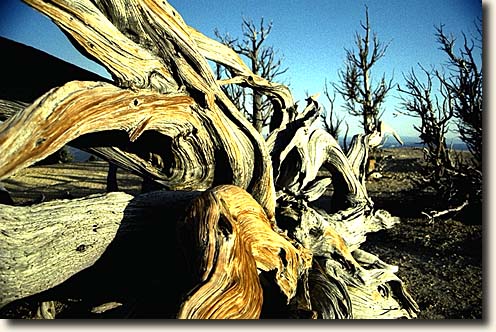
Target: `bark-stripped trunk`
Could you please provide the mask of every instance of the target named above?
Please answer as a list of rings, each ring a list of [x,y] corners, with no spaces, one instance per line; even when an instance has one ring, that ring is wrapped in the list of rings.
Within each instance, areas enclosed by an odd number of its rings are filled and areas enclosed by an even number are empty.
[[[6,120],[0,127],[0,181],[42,159],[67,144],[85,147],[114,164],[161,185],[166,190],[136,197],[117,192],[83,199],[48,202],[30,207],[0,205],[0,247],[5,254],[0,256],[0,282],[5,290],[0,297],[0,306],[58,285],[96,262],[109,245],[119,241],[119,228],[126,224],[139,222],[143,214],[157,212],[146,200],[168,206],[170,210],[164,220],[172,225],[179,247],[157,255],[157,261],[183,255],[186,267],[178,270],[176,295],[179,299],[175,316],[179,318],[258,318],[276,315],[281,318],[414,318],[419,309],[395,273],[397,268],[360,249],[367,233],[394,226],[398,220],[385,211],[375,210],[364,184],[364,165],[370,148],[382,140],[381,132],[375,132],[355,139],[347,157],[332,137],[315,125],[321,111],[317,101],[309,98],[307,108],[299,113],[287,87],[269,82],[254,74],[232,50],[188,26],[177,12],[165,1],[139,0],[52,0],[46,1],[24,0],[28,4],[48,16],[71,37],[84,53],[101,63],[112,74],[113,82],[97,80],[67,82],[48,91],[22,110],[5,115]],[[271,98],[274,104],[273,131],[266,141],[225,96],[219,84],[235,84],[253,88]],[[207,59],[226,66],[234,78],[221,82],[215,80]],[[313,204],[332,186],[333,193],[330,205],[324,211]],[[330,177],[317,177],[322,166],[330,172]],[[1,98],[15,107],[15,99]]]

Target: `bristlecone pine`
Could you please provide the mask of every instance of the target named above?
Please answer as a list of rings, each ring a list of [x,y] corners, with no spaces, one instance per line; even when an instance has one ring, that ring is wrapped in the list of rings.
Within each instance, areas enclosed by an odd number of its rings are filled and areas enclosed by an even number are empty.
[[[161,186],[161,190],[134,196],[118,192],[73,199],[49,201],[30,206],[0,205],[0,307],[35,294],[45,294],[37,315],[43,318],[57,317],[53,302],[63,284],[97,266],[106,273],[101,260],[121,270],[110,282],[103,272],[93,282],[94,292],[107,302],[95,303],[92,314],[134,307],[111,286],[122,283],[136,292],[133,298],[150,299],[155,280],[169,283],[168,291],[160,291],[163,311],[156,316],[193,319],[317,318],[322,319],[415,318],[419,309],[396,274],[397,268],[360,249],[368,233],[391,227],[400,220],[381,210],[376,210],[365,188],[365,166],[369,148],[382,143],[383,132],[356,136],[346,155],[333,137],[317,126],[321,110],[316,97],[309,97],[303,110],[299,110],[286,86],[268,81],[254,74],[233,50],[187,25],[176,10],[164,0],[23,0],[29,5],[52,19],[84,54],[104,65],[113,80],[76,78],[54,86],[35,100],[23,101],[13,96],[2,96],[0,108],[4,121],[0,126],[0,181],[42,159],[68,144],[84,149]],[[271,98],[274,106],[270,134],[265,140],[242,115],[222,90],[221,84],[236,84],[257,89]],[[225,66],[234,76],[228,81],[216,81],[207,60]],[[333,194],[325,209],[317,208],[315,203],[326,191]],[[30,77],[24,77],[25,89],[29,88]]]

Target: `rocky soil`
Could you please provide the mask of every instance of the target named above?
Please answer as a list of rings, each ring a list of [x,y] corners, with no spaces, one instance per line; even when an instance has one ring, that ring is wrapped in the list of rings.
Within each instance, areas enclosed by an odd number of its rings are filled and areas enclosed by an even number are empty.
[[[384,176],[376,180],[369,180],[367,184],[368,191],[377,208],[382,208],[401,218],[401,222],[393,228],[369,235],[362,248],[377,255],[384,260],[399,267],[398,275],[406,284],[421,310],[418,319],[483,319],[483,240],[482,211],[467,209],[447,214],[441,217],[431,219],[426,215],[432,215],[431,211],[441,211],[448,208],[433,188],[422,185],[422,174],[420,170],[423,163],[422,150],[413,148],[401,149],[386,149],[381,152],[380,173]]]

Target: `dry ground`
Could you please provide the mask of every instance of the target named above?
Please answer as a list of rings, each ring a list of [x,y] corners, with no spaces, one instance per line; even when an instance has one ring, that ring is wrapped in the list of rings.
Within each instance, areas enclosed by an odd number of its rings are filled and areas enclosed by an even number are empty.
[[[404,280],[421,309],[419,319],[482,319],[483,295],[483,281],[482,211],[468,210],[449,214],[442,218],[429,219],[422,212],[443,209],[443,204],[433,188],[423,188],[417,184],[422,176],[419,171],[423,161],[421,150],[412,148],[384,149],[381,156],[385,159],[381,164],[383,177],[377,180],[369,180],[367,184],[368,191],[377,208],[384,208],[400,218],[401,222],[391,229],[369,235],[363,248],[377,255],[388,263],[399,266],[398,276]]]
[[[401,222],[391,229],[368,235],[367,241],[363,244],[364,249],[375,254],[388,263],[397,265],[399,269],[398,275],[406,284],[421,310],[419,319],[481,319],[483,302],[482,271],[482,229],[481,212],[473,214],[461,213],[431,220],[421,213],[438,207],[439,199],[435,194],[434,188],[418,188],[418,181],[421,176],[419,170],[422,163],[422,152],[414,147],[400,149],[383,149],[379,163],[381,178],[367,181],[367,188],[377,208],[384,208],[400,218]],[[107,163],[99,161],[94,162],[65,164],[32,167],[24,170],[6,180],[3,184],[12,194],[16,204],[26,204],[58,198],[79,197],[105,191]],[[0,311],[0,318],[28,318],[33,316],[33,304],[28,301],[19,300]],[[121,190],[134,194],[139,192],[141,183],[140,178],[119,170],[118,179]]]

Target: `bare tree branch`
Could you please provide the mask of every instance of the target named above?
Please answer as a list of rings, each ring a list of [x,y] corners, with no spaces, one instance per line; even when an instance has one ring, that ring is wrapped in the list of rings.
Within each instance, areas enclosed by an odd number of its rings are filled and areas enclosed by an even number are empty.
[[[454,115],[457,120],[458,130],[461,138],[466,144],[474,158],[474,162],[477,168],[481,169],[482,165],[482,116],[483,92],[482,87],[483,77],[483,73],[474,57],[474,50],[476,41],[480,44],[478,48],[482,57],[482,30],[476,25],[478,36],[468,40],[466,34],[462,32],[463,38],[463,45],[457,54],[455,50],[455,39],[452,35],[448,35],[443,31],[444,25],[436,27],[436,36],[441,49],[448,57],[448,61],[447,66],[449,73],[448,77],[440,76],[440,79],[447,92],[446,93],[453,103],[453,109]]]
[[[320,114],[321,120],[324,126],[324,129],[330,134],[337,140],[339,136],[340,131],[340,127],[343,122],[344,118],[338,118],[335,112],[334,106],[336,98],[336,91],[334,91],[332,97],[330,94],[328,84],[326,80],[325,82],[324,89],[324,93],[329,103],[329,108]]]
[[[355,42],[356,50],[346,49],[346,56],[345,69],[339,72],[339,84],[334,84],[335,89],[345,98],[345,107],[351,116],[358,116],[362,118],[361,123],[366,134],[373,132],[377,128],[380,117],[380,108],[392,86],[392,78],[388,81],[386,80],[384,74],[377,86],[373,87],[371,77],[371,69],[377,61],[384,57],[390,43],[382,44],[374,32],[371,40],[371,31],[368,12],[368,8],[366,5],[365,12],[365,23],[360,22],[360,26],[364,31],[362,36],[357,31],[355,34]]]
[[[272,30],[272,21],[267,24],[262,16],[258,27],[253,21],[243,17],[242,28],[242,32],[243,36],[241,41],[233,38],[228,34],[222,36],[217,31],[216,35],[219,40],[228,46],[232,47],[239,54],[247,57],[250,64],[252,72],[269,81],[273,81],[279,76],[285,73],[289,68],[282,68],[282,58],[277,58],[277,51],[271,46],[263,46]],[[258,131],[261,132],[263,128],[269,125],[274,108],[272,98],[266,96],[258,89],[251,88],[250,97],[248,101],[247,93],[241,94],[237,88],[233,88],[226,90],[232,100],[236,103]],[[243,97],[243,103],[238,101]],[[231,73],[230,77],[233,77]]]
[[[421,141],[426,145],[426,157],[430,164],[434,166],[438,178],[442,176],[446,169],[451,169],[455,166],[446,144],[446,140],[445,136],[448,131],[449,123],[453,116],[453,108],[450,98],[444,98],[442,103],[440,103],[438,97],[433,95],[433,76],[437,77],[441,83],[442,77],[439,72],[433,74],[420,65],[420,69],[426,77],[422,80],[416,75],[413,69],[408,75],[403,75],[407,86],[402,89],[398,84],[398,91],[403,93],[408,97],[401,97],[402,101],[402,106],[407,114],[413,115],[421,119],[421,127],[413,126],[419,132]],[[446,90],[441,89],[440,92],[445,94]]]

